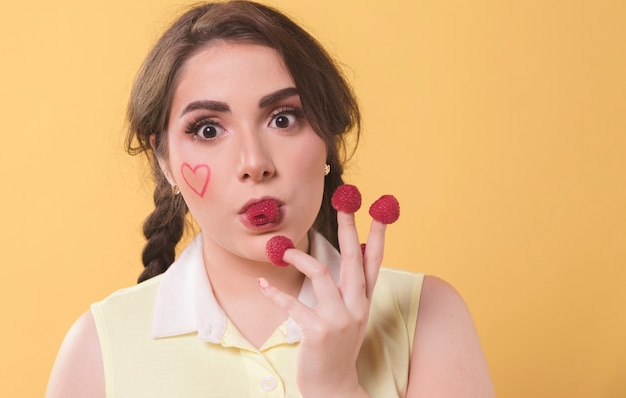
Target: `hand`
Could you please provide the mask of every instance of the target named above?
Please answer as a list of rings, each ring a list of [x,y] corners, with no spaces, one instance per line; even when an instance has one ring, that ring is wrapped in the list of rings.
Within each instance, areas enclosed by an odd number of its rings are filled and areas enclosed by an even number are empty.
[[[371,296],[376,282],[383,255],[386,225],[373,219],[364,255],[362,254],[354,219],[354,214],[338,211],[338,238],[341,251],[341,266],[339,283],[335,284],[326,265],[305,253],[296,249],[288,249],[283,256],[284,261],[293,265],[312,280],[312,285],[318,300],[318,305],[312,309],[303,304],[293,297],[270,285],[263,279],[261,284],[264,294],[279,307],[287,312],[301,327],[303,335],[299,351],[297,367],[297,381],[300,391],[304,397],[358,397],[367,395],[359,384],[356,368],[356,362],[363,340],[369,316]]]

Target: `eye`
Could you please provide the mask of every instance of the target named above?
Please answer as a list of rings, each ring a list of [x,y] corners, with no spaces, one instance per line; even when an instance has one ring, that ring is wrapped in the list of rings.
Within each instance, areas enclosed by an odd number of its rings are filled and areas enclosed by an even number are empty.
[[[204,125],[200,127],[196,134],[199,138],[204,139],[213,139],[217,137],[221,132],[221,127],[215,125],[209,124],[208,125]]]
[[[295,126],[299,121],[299,120],[304,118],[304,113],[302,109],[296,108],[286,107],[282,107],[274,112],[271,117],[271,120],[269,124],[269,128],[288,129]]]
[[[270,127],[282,129],[288,128],[293,125],[296,121],[296,116],[292,114],[286,113],[282,113],[277,115],[272,119],[270,123]]]
[[[217,123],[210,120],[204,119],[200,119],[191,123],[190,123],[185,132],[192,135],[197,139],[210,141],[215,139],[222,135],[225,131],[225,129]]]

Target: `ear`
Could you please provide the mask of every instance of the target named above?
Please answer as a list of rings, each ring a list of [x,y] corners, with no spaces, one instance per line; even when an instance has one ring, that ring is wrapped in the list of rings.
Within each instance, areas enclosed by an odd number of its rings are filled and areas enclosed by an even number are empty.
[[[160,169],[170,185],[177,185],[172,177],[169,166],[169,162],[166,159],[159,155],[158,151],[156,149],[156,135],[151,133],[150,138],[150,143],[154,155],[157,160]]]

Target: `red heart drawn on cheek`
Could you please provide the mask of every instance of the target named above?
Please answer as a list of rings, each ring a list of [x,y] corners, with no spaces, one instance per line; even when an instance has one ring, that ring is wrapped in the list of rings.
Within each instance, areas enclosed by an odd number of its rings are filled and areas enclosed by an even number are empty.
[[[203,197],[206,191],[210,178],[211,172],[209,166],[205,164],[201,164],[193,167],[186,162],[184,162],[181,167],[181,173],[185,181],[190,188],[197,194],[201,197]]]

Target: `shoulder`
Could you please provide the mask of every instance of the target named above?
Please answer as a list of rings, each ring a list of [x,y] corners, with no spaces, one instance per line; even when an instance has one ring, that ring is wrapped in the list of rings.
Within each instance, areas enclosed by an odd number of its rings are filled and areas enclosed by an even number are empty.
[[[139,299],[140,300],[142,296],[149,297],[155,295],[158,290],[165,272],[138,284],[117,290],[101,301],[94,304],[95,305],[110,304],[118,302],[126,303],[135,301]]]
[[[411,293],[420,293],[425,275],[421,273],[415,273],[403,270],[381,267],[376,284],[375,290],[389,291],[391,293],[395,295],[403,295]]]
[[[97,398],[105,396],[104,372],[101,351],[95,322],[92,314],[89,310],[75,322],[68,332],[61,346],[50,377],[46,394],[46,398],[62,397],[67,398],[88,396]]]
[[[461,295],[448,282],[433,276],[426,276],[423,282],[414,339],[414,348],[412,354],[409,389],[409,397],[433,396],[442,397],[452,397],[471,396],[490,397],[494,396],[493,388],[486,362],[470,312]]]
[[[443,311],[464,316],[468,316],[469,312],[465,303],[462,297],[454,287],[444,280],[434,276],[429,275],[424,277],[424,281],[422,286],[422,290],[420,310],[420,318],[423,319],[434,316],[441,316]]]
[[[96,398],[105,396],[105,377],[102,350],[98,329],[109,323],[104,320],[112,316],[124,320],[132,319],[128,314],[141,314],[138,307],[152,304],[161,279],[159,275],[140,284],[114,292],[102,301],[92,304],[91,309],[82,315],[71,327],[63,340],[51,373],[46,394],[47,398],[61,397],[66,398],[90,396]]]
[[[403,270],[382,267],[380,270],[374,292],[372,304],[373,308],[381,307],[384,311],[388,311],[390,306],[398,308],[405,322],[409,323],[412,316],[414,317],[417,312],[424,278],[424,274],[411,272]],[[408,325],[410,330],[413,330],[412,325]]]
[[[107,319],[113,319],[120,318],[123,320],[128,318],[132,319],[138,315],[143,314],[153,308],[159,289],[164,273],[136,285],[118,290],[114,292],[102,300],[94,303],[90,307],[98,329],[108,323]]]

